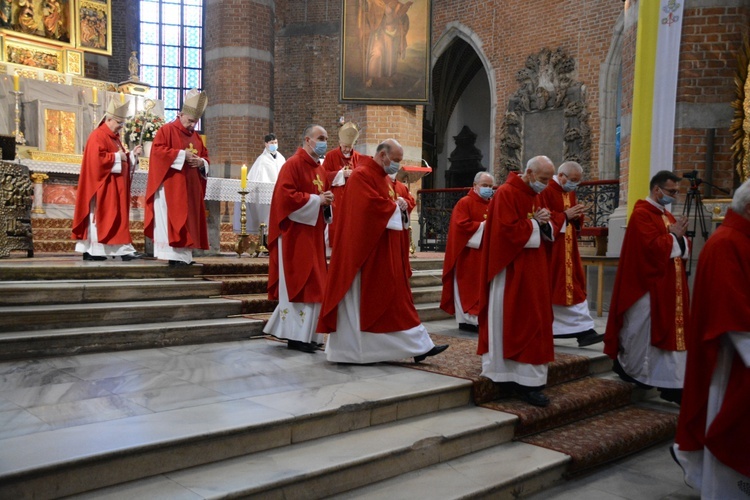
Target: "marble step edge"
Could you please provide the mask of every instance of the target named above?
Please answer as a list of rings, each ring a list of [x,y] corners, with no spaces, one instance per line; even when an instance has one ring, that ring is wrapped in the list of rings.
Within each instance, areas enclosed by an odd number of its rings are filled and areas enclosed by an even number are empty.
[[[189,278],[199,276],[202,271],[200,264],[185,267],[173,268],[163,261],[148,260],[125,262],[111,260],[102,262],[81,262],[74,265],[64,264],[44,264],[26,267],[22,266],[5,266],[0,261],[0,281],[41,281],[79,279],[87,280],[119,279],[162,278]]]
[[[48,282],[36,281],[20,281],[0,282],[0,306],[41,305],[102,302],[143,301],[159,299],[165,295],[175,298],[203,298],[221,295],[221,283],[206,281],[199,278],[145,278],[143,279],[124,279],[115,281],[105,280],[65,280]]]
[[[0,440],[0,498],[56,498],[196,466],[207,465],[237,457],[308,442],[325,443],[327,437],[350,433],[455,408],[469,408],[470,381],[406,370],[367,381],[347,382],[326,387],[291,391],[282,398],[277,394],[264,395],[48,431]],[[511,438],[516,416],[485,410],[494,414],[493,418],[502,424],[506,440]],[[365,400],[359,393],[363,383],[369,387],[370,397]],[[383,383],[389,386],[387,390],[378,389]],[[52,448],[44,443],[56,443]]]
[[[421,322],[434,321],[453,318],[454,316],[440,309],[439,302],[430,302],[426,303],[416,303],[415,306]]]
[[[29,359],[41,356],[67,356],[88,353],[163,347],[181,345],[244,340],[256,336],[261,336],[266,321],[240,317],[154,323],[130,324],[15,332],[0,334],[0,361],[20,359]]]
[[[182,495],[171,492],[170,499],[193,494],[231,498],[263,497],[280,498],[322,498],[410,471],[419,469],[510,441],[514,419],[506,414],[467,406],[429,414],[283,447],[241,456],[210,464],[164,474],[157,479],[169,481],[183,489]],[[138,488],[141,496],[155,498],[164,492]],[[107,490],[91,492],[91,498],[107,497]],[[135,484],[125,484],[108,490],[134,489]],[[156,477],[147,482],[154,486]]]
[[[414,471],[330,497],[330,500],[379,500],[385,498],[439,498],[444,500],[453,499],[515,499],[524,497],[548,488],[563,480],[563,475],[571,458],[559,452],[521,442],[514,441],[482,450],[438,464]]]
[[[418,271],[433,270],[437,271],[442,272],[444,258],[416,258],[412,257],[409,261],[411,269],[415,272]]]
[[[107,302],[80,304],[69,304],[10,306],[0,307],[0,334],[15,331],[35,331],[48,329],[55,326],[63,328],[75,328],[79,327],[178,321],[220,318],[242,314],[242,301],[222,298],[205,298],[203,299],[189,299],[116,302]]]

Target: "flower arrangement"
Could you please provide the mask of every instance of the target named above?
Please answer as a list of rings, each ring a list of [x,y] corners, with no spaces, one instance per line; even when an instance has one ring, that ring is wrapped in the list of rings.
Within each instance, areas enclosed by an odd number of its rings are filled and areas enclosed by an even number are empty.
[[[154,114],[149,111],[142,111],[137,114],[131,119],[127,120],[124,127],[126,141],[132,144],[138,144],[141,140],[141,133],[143,141],[153,141],[158,130],[165,124],[165,120],[159,116]]]

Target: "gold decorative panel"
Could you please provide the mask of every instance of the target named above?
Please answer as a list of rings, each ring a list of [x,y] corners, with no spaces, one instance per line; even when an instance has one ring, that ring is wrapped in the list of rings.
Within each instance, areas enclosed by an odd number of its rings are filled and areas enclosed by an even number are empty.
[[[45,151],[52,152],[70,154],[76,153],[76,113],[69,111],[58,110],[52,109],[45,109],[44,113],[45,135]]]

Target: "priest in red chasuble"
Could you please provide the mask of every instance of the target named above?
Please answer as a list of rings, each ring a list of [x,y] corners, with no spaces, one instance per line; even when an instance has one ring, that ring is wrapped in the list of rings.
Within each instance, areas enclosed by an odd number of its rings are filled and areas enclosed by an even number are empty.
[[[579,163],[568,161],[561,164],[556,175],[540,195],[542,204],[550,210],[555,226],[560,228],[553,244],[549,246],[550,254],[550,271],[554,319],[553,326],[553,335],[557,338],[576,338],[579,346],[589,346],[603,341],[604,335],[594,331],[594,322],[589,310],[583,268],[578,247],[578,233],[582,225],[586,207],[577,202],[576,189],[583,176],[583,170]]]
[[[204,201],[209,167],[208,151],[194,128],[207,106],[207,95],[194,89],[187,93],[181,111],[175,120],[158,129],[151,151],[146,196],[145,235],[153,239],[155,258],[169,260],[169,265],[175,267],[192,265],[192,249],[209,249]]]
[[[339,139],[339,147],[328,152],[325,156],[323,163],[331,189],[334,195],[334,199],[341,198],[348,179],[352,172],[359,164],[360,159],[362,155],[353,149],[359,136],[359,128],[352,122],[345,122],[338,131]],[[330,250],[333,241],[335,232],[339,218],[334,216],[332,222],[327,227],[327,244]],[[334,201],[332,208],[334,214],[336,211],[336,201]]]
[[[414,198],[411,194],[407,186],[402,182],[397,180],[398,172],[394,174],[387,174],[397,198],[400,197],[407,203],[407,209],[405,213],[405,220],[408,225],[402,233],[404,256],[406,261],[409,260],[411,253],[411,241],[410,236],[411,232],[410,221],[411,213],[416,206],[416,202]],[[409,278],[412,274],[411,267],[409,265],[408,274]]]
[[[480,303],[480,287],[476,286],[481,264],[481,246],[490,200],[493,194],[494,176],[484,171],[480,171],[475,176],[472,188],[467,195],[457,202],[452,212],[448,234],[442,277],[442,294],[440,308],[450,314],[454,314],[459,329],[472,332],[478,332],[478,318]]]
[[[303,133],[303,146],[281,167],[272,198],[268,232],[269,266],[268,295],[270,300],[278,300],[278,304],[263,331],[281,339],[287,339],[288,348],[311,353],[316,352],[319,339],[315,332],[326,282],[326,264],[324,230],[326,223],[325,210],[333,202],[333,195],[327,187],[325,170],[317,160],[325,154],[328,136],[324,128],[318,125],[310,125]]]
[[[746,498],[750,481],[750,461],[747,454],[750,449],[750,427],[747,422],[750,397],[750,272],[750,181],[746,181],[734,193],[733,200],[725,218],[700,253],[694,285],[684,391],[673,455],[683,469],[686,483],[700,492],[702,498]]]
[[[642,386],[659,388],[663,399],[679,403],[683,386],[686,356],[686,331],[689,306],[689,294],[684,262],[689,257],[690,247],[685,235],[688,223],[684,216],[677,220],[665,207],[675,202],[681,178],[669,171],[660,171],[651,178],[649,198],[637,202],[627,224],[614,285],[605,336],[605,351],[614,361],[614,370],[622,379]]]
[[[98,127],[91,133],[85,147],[77,191],[72,233],[72,238],[77,240],[75,251],[83,254],[83,260],[105,260],[110,257],[120,256],[122,260],[140,259],[144,255],[136,251],[133,246],[129,228],[130,194],[132,169],[143,149],[138,145],[129,155],[120,140],[119,133],[127,117],[128,103],[120,104],[112,100]]]
[[[521,399],[535,406],[547,406],[550,400],[541,392],[547,381],[548,364],[554,360],[552,329],[553,317],[546,246],[557,231],[551,222],[549,210],[542,207],[539,196],[555,173],[554,166],[550,159],[544,156],[535,156],[528,161],[525,172],[521,175],[511,172],[503,185],[498,188],[490,204],[484,232],[480,278],[482,290],[480,308],[478,354],[482,355],[482,375],[496,382],[510,384]]]
[[[328,361],[363,364],[414,357],[416,362],[443,352],[448,346],[435,346],[421,323],[413,302],[409,282],[410,262],[405,258],[403,233],[408,225],[407,202],[396,194],[387,175],[396,173],[403,156],[403,149],[395,139],[388,139],[377,146],[375,157],[363,156],[357,169],[352,172],[338,210],[339,231],[336,235],[327,284],[317,332],[330,333],[326,346],[326,353]]]

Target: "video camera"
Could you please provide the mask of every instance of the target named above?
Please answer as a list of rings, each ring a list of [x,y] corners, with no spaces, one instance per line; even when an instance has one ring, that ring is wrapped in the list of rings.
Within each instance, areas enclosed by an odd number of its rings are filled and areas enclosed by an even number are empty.
[[[693,170],[692,172],[684,173],[683,172],[682,179],[689,180],[691,184],[691,188],[694,189],[698,187],[704,181],[698,177],[698,170]]]

